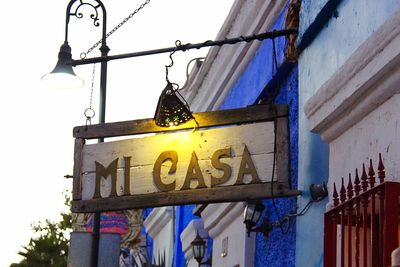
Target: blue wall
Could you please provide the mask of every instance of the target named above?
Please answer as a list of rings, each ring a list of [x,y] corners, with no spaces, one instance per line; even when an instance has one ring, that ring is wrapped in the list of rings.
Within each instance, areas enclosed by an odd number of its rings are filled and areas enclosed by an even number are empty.
[[[387,18],[400,8],[400,1],[394,0],[377,1],[373,0],[342,0],[334,11],[336,16],[331,17],[314,40],[300,55],[299,62],[299,153],[298,189],[304,192],[298,203],[301,207],[309,201],[308,189],[310,184],[327,181],[329,173],[329,153],[328,146],[321,139],[319,135],[310,132],[308,121],[303,111],[303,107],[307,101],[336,71],[356,50]],[[307,214],[297,219],[297,234],[296,267],[315,267],[323,266],[323,217],[327,200],[314,204]],[[302,0],[300,23],[300,35],[303,36],[325,5],[338,0]]]
[[[252,104],[258,99],[262,98],[270,92],[262,91],[271,80],[272,74],[272,44],[271,40],[265,40],[262,44],[247,68],[240,78],[232,88],[220,108],[225,109],[244,107]],[[282,267],[290,267],[295,265],[295,221],[292,221],[291,226],[288,232],[283,234],[279,228],[274,229],[267,239],[261,234],[257,234],[256,239],[256,244],[255,267],[277,266]],[[298,152],[297,148],[298,124],[298,67],[294,65],[289,72],[284,75],[279,77],[274,85],[279,86],[280,90],[278,95],[274,103],[289,104],[290,142],[291,172],[291,181],[294,189],[297,185],[297,166]],[[295,211],[296,203],[296,198],[287,198],[285,199],[276,199],[275,204],[280,217]],[[281,66],[284,60],[285,38],[277,38],[275,41],[278,54],[278,65]],[[265,212],[270,221],[277,221],[278,217],[273,204],[272,200],[263,200],[267,208]],[[277,20],[273,28],[276,29],[284,29],[285,12],[283,12]]]
[[[175,235],[174,261],[174,267],[185,267],[185,258],[184,254],[182,250],[182,245],[180,237],[180,235],[190,222],[191,220],[196,219],[198,218],[194,216],[193,215],[193,210],[195,207],[195,205],[186,205],[184,206],[176,206],[175,208],[176,212]]]
[[[175,222],[175,237],[174,248],[173,263],[173,267],[185,267],[186,265],[185,258],[184,254],[182,250],[182,245],[180,235],[190,222],[190,221],[194,219],[199,219],[193,215],[193,210],[195,207],[195,205],[183,205],[181,206],[175,206],[175,211],[173,214]],[[153,249],[153,241],[151,237],[146,232],[145,226],[142,229],[142,235],[145,235],[147,238],[147,253],[153,257],[152,260],[154,260]],[[143,210],[143,222],[152,211],[151,208]],[[212,240],[210,243],[212,248]]]

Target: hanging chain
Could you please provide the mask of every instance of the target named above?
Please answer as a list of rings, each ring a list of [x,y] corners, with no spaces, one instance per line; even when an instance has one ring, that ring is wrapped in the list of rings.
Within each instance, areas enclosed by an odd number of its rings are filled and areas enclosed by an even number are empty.
[[[170,68],[174,65],[174,61],[172,57],[173,55],[177,50],[180,45],[181,47],[181,42],[180,40],[176,40],[175,43],[175,49],[171,52],[170,52],[169,56],[170,60],[170,64],[166,65],[165,66],[166,76],[166,80],[169,84],[170,83],[168,75],[169,75],[169,68]],[[179,90],[179,85],[176,84],[178,87],[176,90],[178,90],[178,88]]]
[[[106,38],[107,38],[120,28],[122,26],[136,14],[148,4],[149,4],[151,0],[147,0],[142,4],[128,16],[116,26],[109,32],[106,34]],[[92,47],[87,50],[87,52],[82,52],[80,56],[82,58],[80,59],[85,59],[88,53],[89,54],[91,52],[102,43],[102,40],[99,40],[99,41],[92,46]]]
[[[90,97],[89,108],[87,108],[84,112],[84,114],[86,118],[86,126],[89,125],[91,125],[91,119],[95,116],[95,112],[92,107],[92,103],[94,87],[95,69],[96,64],[93,64],[92,80],[91,83],[91,90]]]

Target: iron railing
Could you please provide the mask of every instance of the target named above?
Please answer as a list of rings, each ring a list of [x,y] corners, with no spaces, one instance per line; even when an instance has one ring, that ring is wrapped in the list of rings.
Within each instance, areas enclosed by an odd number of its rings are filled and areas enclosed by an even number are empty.
[[[368,169],[368,174],[364,164],[360,178],[357,168],[355,174],[354,183],[350,174],[346,185],[342,177],[342,183],[338,193],[335,182],[333,190],[333,208],[325,213],[324,224],[324,267],[360,267],[383,267],[390,266],[391,252],[399,246],[399,207],[400,183],[396,182],[385,182],[385,170],[381,155],[379,155],[379,161],[377,175],[380,183],[376,185],[375,173],[371,159]]]

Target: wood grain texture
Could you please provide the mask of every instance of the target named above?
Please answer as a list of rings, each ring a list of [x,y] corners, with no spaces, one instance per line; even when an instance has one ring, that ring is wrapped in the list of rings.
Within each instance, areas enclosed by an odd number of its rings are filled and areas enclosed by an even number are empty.
[[[276,118],[276,181],[281,182],[286,182],[290,184],[290,160],[289,155],[290,151],[289,146],[289,125],[287,117]]]
[[[212,166],[211,161],[212,154],[218,150],[231,147],[232,158],[222,158],[221,161],[230,165],[232,172],[230,179],[221,186],[233,185],[236,181],[243,152],[246,144],[261,181],[266,182],[271,181],[273,165],[274,139],[274,122],[262,122],[262,123],[248,124],[238,126],[222,127],[212,129],[165,134],[110,142],[85,145],[83,151],[82,173],[83,183],[83,199],[91,199],[94,192],[95,174],[95,162],[100,162],[105,168],[118,157],[117,184],[117,191],[120,196],[124,190],[124,183],[125,163],[123,157],[130,156],[130,176],[131,194],[156,193],[158,189],[153,182],[153,167],[159,155],[166,151],[173,150],[177,152],[178,156],[177,171],[172,175],[167,174],[172,164],[169,160],[161,165],[161,179],[167,184],[176,181],[176,191],[183,186],[192,152],[196,151],[197,160],[207,186],[210,188],[211,176],[221,177],[223,173]],[[111,187],[111,179],[102,179],[101,186],[102,197],[107,197]],[[250,175],[245,175],[245,183],[251,179]],[[193,180],[191,189],[198,184]]]
[[[200,125],[194,133],[191,123],[173,129],[157,127],[151,119],[93,125],[74,128],[75,144],[75,157],[72,211],[77,212],[105,211],[187,204],[230,202],[276,197],[287,197],[299,195],[300,191],[290,189],[290,176],[288,110],[286,105],[259,105],[240,109],[207,112],[194,114]],[[159,155],[166,151],[175,151],[177,155],[176,173],[168,173],[173,163],[168,160],[159,165],[160,180],[166,184],[176,181],[174,191],[162,192],[155,186],[153,178],[154,165]],[[118,159],[116,185],[116,197],[110,197],[111,181],[109,177],[100,179],[100,198],[92,199],[95,190],[96,170],[95,161],[107,168],[114,159]],[[214,153],[219,150],[230,151],[231,157],[224,156],[219,159],[222,164],[228,164],[231,168],[231,174],[228,181],[215,187],[211,187],[211,177],[222,177],[224,171],[216,169],[211,160]],[[250,183],[252,175],[247,172],[244,177],[244,185],[235,185],[239,172],[245,147],[248,149],[250,156],[261,182],[256,184]],[[191,181],[189,189],[181,190],[187,175],[189,163],[193,156],[194,151],[207,188],[196,189],[198,181]],[[122,137],[116,141],[93,144],[85,144],[85,139],[103,138]],[[130,135],[147,134],[143,136],[130,137]],[[129,183],[125,182],[125,177],[130,177]],[[129,164],[124,162],[129,157]]]
[[[257,184],[233,186],[229,189],[222,187],[203,189],[154,193],[141,195],[114,197],[116,198],[106,198],[91,200],[85,200],[73,201],[71,208],[72,212],[83,213],[98,211],[111,211],[140,208],[158,207],[162,206],[207,203],[235,202],[276,197],[290,197],[302,194],[297,190],[291,190],[286,183],[273,183],[275,189],[271,190],[271,183],[265,183],[263,184]],[[230,193],[234,190],[235,194]],[[273,190],[274,194],[270,194]]]
[[[81,138],[77,138],[76,140],[75,138],[74,153],[74,158],[73,179],[73,200],[83,199],[82,198],[82,179],[81,175],[82,165],[82,153],[83,147],[85,143],[85,140]]]
[[[286,105],[257,105],[244,108],[208,112],[196,113],[193,114],[199,124],[199,128],[235,124],[239,124],[252,122],[271,121],[278,117],[282,117],[287,116],[288,110]],[[102,138],[140,134],[166,132],[187,129],[192,129],[196,124],[192,121],[173,128],[157,127],[152,118],[148,119],[144,119],[131,121],[117,122],[74,127],[73,136],[76,138],[83,138],[87,139]]]

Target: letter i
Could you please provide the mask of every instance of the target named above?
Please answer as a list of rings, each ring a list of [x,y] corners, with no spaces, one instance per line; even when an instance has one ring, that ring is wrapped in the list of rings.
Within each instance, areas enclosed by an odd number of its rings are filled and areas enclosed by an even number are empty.
[[[131,157],[124,157],[124,167],[125,165],[124,172],[124,195],[130,195],[130,175],[131,161]]]

